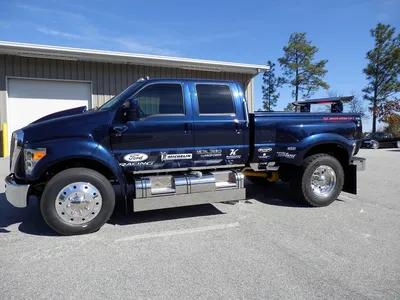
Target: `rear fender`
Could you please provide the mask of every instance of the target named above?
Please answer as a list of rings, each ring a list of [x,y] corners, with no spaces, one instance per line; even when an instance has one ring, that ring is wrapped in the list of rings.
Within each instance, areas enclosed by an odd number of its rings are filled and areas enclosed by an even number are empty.
[[[318,134],[310,136],[304,139],[296,144],[298,152],[295,163],[299,166],[301,165],[307,153],[315,147],[324,145],[325,144],[333,144],[338,145],[342,147],[347,151],[349,159],[348,164],[350,164],[351,154],[353,149],[353,145],[358,141],[356,140],[349,140],[342,136],[341,135],[333,134],[321,133],[323,134]]]

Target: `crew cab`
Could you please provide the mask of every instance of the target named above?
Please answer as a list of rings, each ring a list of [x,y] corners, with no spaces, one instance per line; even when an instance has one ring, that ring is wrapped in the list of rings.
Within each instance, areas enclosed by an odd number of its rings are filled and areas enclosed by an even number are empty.
[[[98,108],[88,110],[83,106],[48,115],[14,132],[11,139],[10,173],[6,178],[6,196],[9,202],[17,207],[27,207],[30,195],[38,198],[42,217],[51,228],[63,235],[87,234],[98,230],[110,217],[117,203],[122,204],[126,211],[141,211],[218,202],[246,200],[245,177],[255,184],[266,185],[281,180],[290,182],[292,190],[298,198],[313,206],[328,206],[344,191],[355,194],[357,190],[357,170],[365,170],[365,159],[355,157],[360,147],[362,128],[360,116],[356,114],[333,113],[309,113],[307,109],[312,102],[296,103],[301,109],[299,113],[268,113],[262,112],[248,113],[247,103],[241,85],[233,81],[182,79],[141,79]],[[332,101],[332,107],[337,108],[341,101]]]

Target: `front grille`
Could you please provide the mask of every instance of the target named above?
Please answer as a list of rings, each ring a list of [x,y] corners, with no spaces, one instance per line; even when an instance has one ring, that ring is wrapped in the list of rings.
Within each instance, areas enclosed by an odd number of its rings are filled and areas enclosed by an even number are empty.
[[[16,169],[16,165],[17,165],[20,154],[23,144],[23,138],[24,136],[22,131],[20,130],[16,130],[12,135],[10,151],[10,173],[15,173]]]
[[[12,165],[13,155],[15,151],[15,144],[16,146],[15,138],[15,134],[13,133],[11,138],[10,147],[10,160],[9,164],[10,172],[12,172],[14,171],[10,169],[12,169]]]

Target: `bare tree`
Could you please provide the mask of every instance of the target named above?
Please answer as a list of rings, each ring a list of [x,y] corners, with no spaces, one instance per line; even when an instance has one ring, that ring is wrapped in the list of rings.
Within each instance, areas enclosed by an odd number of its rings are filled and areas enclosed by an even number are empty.
[[[368,119],[369,117],[369,115],[367,115],[367,108],[364,104],[364,102],[362,98],[359,93],[353,90],[351,93],[354,97],[351,101],[347,103],[347,110],[349,113],[353,113],[360,114],[361,118]]]

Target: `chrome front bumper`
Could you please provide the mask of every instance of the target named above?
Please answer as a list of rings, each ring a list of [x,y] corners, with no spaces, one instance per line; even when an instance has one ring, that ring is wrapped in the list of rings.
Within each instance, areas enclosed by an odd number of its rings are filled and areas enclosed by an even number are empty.
[[[16,183],[12,174],[11,174],[5,178],[6,190],[6,197],[8,201],[9,202],[14,206],[19,208],[23,208],[27,206],[28,200],[28,193],[30,186],[29,184],[18,184]]]

